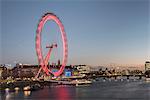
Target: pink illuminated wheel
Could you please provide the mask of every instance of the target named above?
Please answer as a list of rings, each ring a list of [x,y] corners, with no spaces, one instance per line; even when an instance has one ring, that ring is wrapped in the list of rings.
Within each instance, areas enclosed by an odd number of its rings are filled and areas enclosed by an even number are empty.
[[[41,19],[38,25],[38,27],[36,31],[36,51],[38,59],[39,64],[42,70],[48,75],[50,75],[50,73],[57,77],[58,76],[63,72],[67,62],[68,52],[68,48],[67,39],[63,24],[61,22],[57,16],[52,13],[46,13]],[[49,69],[48,69],[47,65],[50,58],[51,53],[53,46],[52,44],[52,46],[49,50],[46,56],[47,57],[43,57],[41,42],[41,34],[44,24],[49,20],[53,20],[59,27],[61,35],[61,39],[63,44],[63,54],[62,65],[58,71],[57,72],[53,72]]]

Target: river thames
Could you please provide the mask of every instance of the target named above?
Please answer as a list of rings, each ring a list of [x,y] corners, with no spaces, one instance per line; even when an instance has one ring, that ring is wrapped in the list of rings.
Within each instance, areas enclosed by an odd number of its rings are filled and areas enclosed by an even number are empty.
[[[147,82],[143,80],[134,79],[126,80],[127,79],[121,80],[114,80],[106,79],[108,80],[98,79],[100,80],[94,81],[91,85],[81,86],[73,86],[59,85],[50,87],[46,87],[43,89],[35,91],[25,91],[5,92],[1,92],[1,94],[0,95],[2,100],[43,100],[150,100],[150,82]]]

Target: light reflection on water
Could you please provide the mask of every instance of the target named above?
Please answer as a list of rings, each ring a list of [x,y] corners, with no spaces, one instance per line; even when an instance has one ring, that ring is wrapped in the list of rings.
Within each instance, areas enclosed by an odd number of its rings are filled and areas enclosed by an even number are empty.
[[[19,92],[17,89],[15,92],[15,94],[16,96]]]
[[[62,87],[57,88],[57,92],[56,90],[55,93],[57,96],[57,100],[71,100],[70,93],[69,94],[69,89],[65,87],[62,86]]]
[[[36,91],[19,91],[11,92],[7,91],[0,94],[1,97],[2,95],[2,100],[9,100],[16,99],[14,100],[32,99],[41,100],[46,99],[59,100],[81,100],[79,99],[86,100],[92,100],[96,99],[107,100],[128,100],[150,100],[150,82],[146,82],[142,80],[116,80],[118,81],[112,80],[100,80],[98,81],[94,81],[92,85],[84,86],[77,86],[79,87],[72,86],[68,86],[62,85],[50,87],[46,87],[43,89]]]
[[[6,100],[9,100],[11,96],[10,93],[6,93]]]
[[[24,91],[24,95],[25,97],[30,96],[31,92],[32,91]]]

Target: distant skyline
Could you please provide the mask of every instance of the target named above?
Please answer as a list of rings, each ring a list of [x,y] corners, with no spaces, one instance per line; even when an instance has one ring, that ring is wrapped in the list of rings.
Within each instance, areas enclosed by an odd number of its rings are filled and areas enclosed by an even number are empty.
[[[150,1],[148,0],[80,0],[82,1],[76,0],[19,0],[2,0],[0,5],[1,9],[0,18],[0,64],[13,64],[19,62],[21,63],[38,64],[37,59],[35,48],[35,40],[37,25],[42,16],[47,12],[51,12],[57,15],[64,25],[67,36],[68,41],[69,51],[68,64],[85,64],[94,66],[99,65],[116,64],[131,65],[135,64],[136,65],[143,64],[147,61],[150,61]],[[59,32],[58,27],[53,21],[46,23],[43,29],[42,34],[42,39],[44,55],[45,55],[47,51],[44,46],[49,43],[57,41],[60,46],[60,50],[54,50],[52,57],[52,60],[55,61],[56,54],[58,58],[61,57],[61,44]]]

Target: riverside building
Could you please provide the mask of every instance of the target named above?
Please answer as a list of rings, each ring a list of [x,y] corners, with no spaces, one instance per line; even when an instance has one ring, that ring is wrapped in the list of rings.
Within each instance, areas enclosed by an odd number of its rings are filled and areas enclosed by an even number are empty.
[[[148,61],[146,61],[145,64],[145,71],[146,71],[150,70],[150,62]]]

